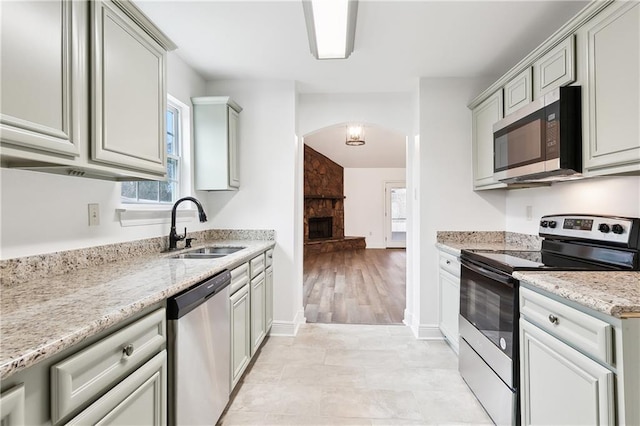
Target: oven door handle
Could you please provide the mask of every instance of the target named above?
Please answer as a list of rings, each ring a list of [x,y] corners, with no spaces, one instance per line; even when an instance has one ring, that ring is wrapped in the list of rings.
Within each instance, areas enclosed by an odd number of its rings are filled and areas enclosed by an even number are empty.
[[[484,268],[475,264],[470,263],[463,261],[462,266],[467,268],[476,273],[487,277],[502,284],[506,285],[513,288],[515,283],[519,282],[509,275],[497,273]]]

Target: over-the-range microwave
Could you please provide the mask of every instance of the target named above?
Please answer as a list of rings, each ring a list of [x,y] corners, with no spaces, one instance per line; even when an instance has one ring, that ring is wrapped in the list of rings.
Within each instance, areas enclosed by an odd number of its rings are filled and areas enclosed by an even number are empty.
[[[516,111],[493,125],[494,137],[494,179],[507,183],[543,182],[581,177],[582,167],[581,86],[569,86],[558,88]]]

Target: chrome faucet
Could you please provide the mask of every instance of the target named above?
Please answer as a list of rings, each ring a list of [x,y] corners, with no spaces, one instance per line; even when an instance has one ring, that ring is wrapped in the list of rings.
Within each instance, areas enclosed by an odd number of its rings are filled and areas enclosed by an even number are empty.
[[[207,222],[207,217],[200,202],[196,198],[190,197],[185,197],[176,201],[172,209],[171,218],[171,227],[169,237],[169,246],[167,251],[176,250],[177,248],[177,242],[183,240],[187,236],[186,227],[183,235],[178,235],[176,231],[176,211],[179,204],[184,201],[191,201],[197,206],[199,217],[200,222]]]

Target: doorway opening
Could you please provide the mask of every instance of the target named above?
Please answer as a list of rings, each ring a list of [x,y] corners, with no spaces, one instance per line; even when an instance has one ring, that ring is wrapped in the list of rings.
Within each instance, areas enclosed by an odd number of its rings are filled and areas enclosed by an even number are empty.
[[[406,238],[407,228],[406,187],[406,136],[377,126],[366,125],[366,144],[355,147],[345,144],[346,123],[325,128],[304,136],[304,196],[303,225],[304,229],[303,302],[306,321],[312,323],[374,324],[399,324],[403,323],[406,304]]]

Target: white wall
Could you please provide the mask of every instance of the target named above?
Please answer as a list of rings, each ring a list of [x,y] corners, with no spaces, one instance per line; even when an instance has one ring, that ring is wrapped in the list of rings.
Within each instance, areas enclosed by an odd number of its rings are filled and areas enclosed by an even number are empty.
[[[529,234],[537,234],[540,216],[548,214],[577,213],[640,217],[640,176],[628,176],[626,177],[608,177],[556,183],[549,187],[533,188],[507,191],[506,198],[507,213],[505,230]],[[526,206],[532,206],[533,219],[528,221],[526,217]]]
[[[442,230],[505,230],[505,195],[503,191],[489,191],[473,192],[472,185],[471,112],[465,105],[481,90],[483,81],[459,78],[422,78],[420,82],[420,180],[418,190],[418,199],[420,215],[420,264],[419,277],[415,278],[420,281],[420,308],[412,319],[412,328],[417,335],[427,338],[441,338],[438,328],[438,271],[436,243],[436,232]]]
[[[385,248],[385,182],[392,181],[406,181],[406,168],[344,168],[344,194],[346,198],[344,202],[345,226],[345,236],[365,236],[367,248]]]
[[[121,227],[115,210],[120,206],[120,185],[113,182],[2,168],[0,172],[2,211],[0,226],[2,231],[0,239],[0,258],[4,259],[141,239],[169,234],[169,224],[128,227]],[[168,93],[190,106],[190,96],[202,95],[205,89],[205,81],[174,53],[169,53],[168,58]],[[100,203],[100,226],[88,227],[87,203]],[[211,229],[211,222],[203,224],[194,219],[186,224],[190,230]]]
[[[209,218],[216,228],[275,229],[277,246],[274,252],[274,333],[292,333],[297,323],[303,317],[302,298],[302,281],[295,266],[297,256],[294,230],[297,144],[295,123],[296,115],[296,92],[295,83],[290,81],[251,81],[230,80],[208,82],[207,95],[231,96],[243,109],[240,115],[240,190],[236,192],[211,192],[206,195]]]

